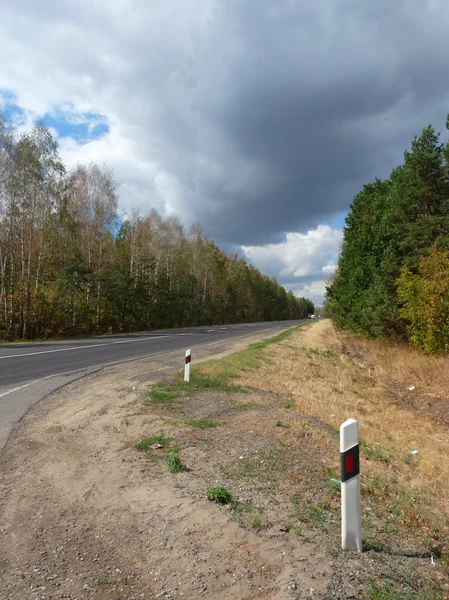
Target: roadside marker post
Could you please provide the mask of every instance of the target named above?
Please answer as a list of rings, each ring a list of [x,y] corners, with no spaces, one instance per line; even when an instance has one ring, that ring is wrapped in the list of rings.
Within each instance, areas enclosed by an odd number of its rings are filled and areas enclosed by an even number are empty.
[[[340,426],[341,483],[342,533],[342,549],[362,552],[361,508],[360,489],[360,472],[359,441],[358,422],[353,419],[349,419]]]
[[[191,351],[190,349],[186,351],[185,356],[184,380],[184,381],[189,382],[190,378],[190,374],[191,356]]]

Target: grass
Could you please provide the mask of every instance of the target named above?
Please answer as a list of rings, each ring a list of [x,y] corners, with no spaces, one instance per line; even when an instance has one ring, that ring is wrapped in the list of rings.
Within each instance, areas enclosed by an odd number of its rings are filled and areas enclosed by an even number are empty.
[[[330,323],[320,323],[320,337],[312,338],[315,327],[300,335],[297,328],[219,360],[210,360],[194,368],[188,385],[179,377],[172,383],[157,384],[151,390],[170,396],[169,401],[210,390],[230,393],[248,391],[252,387],[276,394],[285,400],[279,406],[313,416],[334,428],[351,416],[358,420],[363,437],[360,441],[362,455],[361,474],[364,550],[371,553],[369,560],[384,560],[394,554],[396,561],[404,549],[436,550],[437,567],[429,570],[430,576],[444,569],[444,561],[449,567],[449,527],[444,518],[444,491],[448,492],[447,432],[421,414],[417,415],[407,407],[391,400],[377,380],[377,374],[373,367],[365,367],[356,347],[349,353],[339,352],[340,343]],[[276,431],[288,445],[261,453],[243,452],[247,455],[222,470],[233,481],[252,480],[269,498],[270,490],[288,486],[288,496],[295,508],[281,517],[291,521],[291,535],[301,535],[302,522],[306,532],[311,526],[324,528],[327,534],[339,536],[340,492],[338,461],[338,440],[325,430],[300,426],[292,419],[289,429]],[[428,584],[417,581],[415,587],[401,578],[412,571],[394,562],[390,569],[397,579],[381,578],[376,582],[369,581],[361,598],[375,600],[420,598],[434,600],[442,597]],[[208,488],[206,495],[210,501],[233,506],[232,514],[245,526],[260,529],[264,523],[263,512],[245,502],[237,502],[226,487]],[[321,473],[292,472],[289,467],[295,448],[304,443],[309,447],[317,443],[324,469]],[[202,419],[178,419],[174,422],[205,429]],[[275,419],[286,417],[282,410],[270,420],[271,426],[284,427],[283,422]],[[299,389],[301,393],[290,404],[291,392]],[[419,458],[407,453],[414,448],[420,449]],[[291,344],[280,343],[289,336],[293,336]],[[407,380],[419,386],[417,376]]]
[[[218,487],[210,487],[206,492],[206,496],[208,500],[222,505],[234,504],[235,500],[231,492],[225,487],[220,486]]]
[[[196,428],[203,429],[214,428],[218,426],[218,422],[214,420],[208,419],[178,418],[180,419],[168,419],[164,422],[171,425],[176,425],[185,424]]]
[[[442,546],[443,561],[449,566],[449,509],[443,500],[449,496],[449,462],[447,458],[448,430],[424,413],[433,398],[437,397],[444,411],[444,399],[449,400],[449,357],[429,357],[398,345],[368,340],[343,332],[336,333],[330,320],[293,335],[290,344],[299,347],[296,351],[283,345],[269,347],[265,352],[273,365],[264,366],[257,372],[243,372],[239,381],[243,385],[253,386],[287,399],[293,391],[302,391],[294,397],[297,412],[310,415],[326,423],[335,430],[337,425],[352,417],[358,420],[361,434],[361,454],[362,495],[367,511],[366,516],[372,515],[373,534],[388,546],[407,544],[411,547],[430,547],[436,543]],[[317,508],[302,511],[303,519],[310,521],[320,521],[327,508],[321,497],[316,498],[316,484],[310,481],[311,504]],[[334,437],[322,442],[316,432],[305,435],[306,443],[318,442],[330,465],[337,466]],[[420,389],[423,394],[422,405],[415,409]],[[419,449],[419,456],[407,454],[412,449]],[[354,383],[362,391],[354,393]],[[411,392],[407,388],[412,384],[417,388]],[[341,360],[329,360],[340,355]],[[307,504],[303,493],[303,507]],[[394,530],[387,529],[393,522]],[[393,394],[388,389],[400,391]]]
[[[193,427],[204,429],[213,428],[217,427],[218,423],[216,421],[208,419],[201,419],[185,418],[187,419],[182,419],[182,422]]]
[[[171,382],[160,382],[153,385],[151,389],[147,391],[147,398],[144,404],[149,405],[171,403],[178,399],[210,391],[229,393],[245,393],[249,391],[245,386],[233,385],[232,381],[238,378],[243,371],[258,369],[262,365],[270,362],[264,354],[264,350],[268,347],[283,341],[299,330],[303,325],[286,330],[274,337],[251,345],[246,349],[223,358],[204,362],[200,365],[192,368],[189,382],[185,382],[181,371]],[[254,403],[249,402],[248,407],[253,407]]]
[[[179,454],[179,450],[173,449],[164,457],[168,468],[169,472],[173,473],[177,473],[185,471],[186,469],[185,465],[182,462]]]
[[[154,447],[155,446],[163,449],[162,455],[167,465],[169,472],[176,473],[187,470],[185,466],[181,461],[179,449],[171,444],[170,440],[162,433],[147,437],[142,439],[135,447],[138,451],[145,452],[148,456],[153,457],[155,456]]]
[[[273,450],[261,452],[254,456],[237,460],[226,472],[230,477],[241,480],[248,479],[256,479],[261,482],[265,482],[270,481],[274,486],[275,480],[280,479],[283,470],[286,465],[287,458],[284,450],[279,448],[274,448]]]
[[[163,390],[153,389],[147,392],[149,399],[144,403],[158,404],[170,402],[177,398],[177,394]]]
[[[158,445],[162,446],[162,448],[168,448],[170,444],[170,440],[165,436],[166,435],[162,433],[156,435],[144,438],[135,446],[137,450],[147,453],[151,451],[153,446],[157,444]]]
[[[250,527],[258,530],[262,528],[263,520],[261,511],[255,511],[250,514],[246,521],[246,524]]]
[[[273,362],[266,356],[264,351],[269,347],[278,344],[298,332],[305,325],[300,325],[287,330],[271,338],[255,343],[249,345],[247,349],[241,351],[227,356],[218,360],[212,360],[202,363],[201,367],[201,372],[206,376],[216,380],[224,382],[227,384],[233,380],[238,379],[242,373],[254,371],[265,365],[269,365]],[[248,388],[241,388],[237,391],[248,391]]]
[[[112,583],[114,583],[106,576],[101,576],[94,580],[94,585],[98,587],[102,585],[108,585]]]
[[[234,392],[246,392],[247,390],[241,387],[232,385],[228,382],[230,378],[223,374],[220,376],[212,377],[203,373],[198,366],[197,368],[192,370],[189,382],[185,382],[179,373],[172,382],[161,382],[154,385],[147,393],[148,398],[145,402],[146,405],[168,403],[170,403],[177,399],[209,391],[217,391],[229,393]]]
[[[358,596],[359,600],[444,600],[444,594],[436,590],[428,582],[422,582],[421,585],[417,582],[396,581],[391,579],[382,581],[372,580],[369,582],[367,587],[362,594]]]
[[[263,349],[273,344],[277,344],[283,341],[288,338],[297,331],[304,326],[297,326],[287,330],[275,336],[259,342],[249,345],[249,349]]]
[[[377,443],[369,443],[365,442],[361,437],[360,439],[360,449],[363,454],[368,458],[374,460],[380,461],[386,463],[390,463],[391,461],[390,457],[386,453],[384,449]]]
[[[326,496],[322,499],[312,504],[309,500],[304,500],[298,492],[292,496],[292,502],[296,511],[296,517],[300,522],[309,523],[316,525],[323,525],[329,521],[329,515],[331,508],[331,503],[330,498]]]
[[[318,356],[326,358],[338,358],[338,354],[329,349],[321,350],[316,348],[305,346],[301,346],[300,349],[301,350],[306,353],[306,354],[310,359],[314,356]]]

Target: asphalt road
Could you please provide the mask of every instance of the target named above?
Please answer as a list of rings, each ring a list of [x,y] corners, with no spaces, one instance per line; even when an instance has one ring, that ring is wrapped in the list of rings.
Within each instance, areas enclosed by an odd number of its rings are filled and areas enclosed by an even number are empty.
[[[0,450],[2,449],[12,428],[23,416],[30,407],[58,387],[103,366],[144,358],[175,350],[191,349],[194,361],[194,347],[201,344],[248,336],[265,331],[272,334],[277,330],[296,325],[305,321],[280,321],[253,324],[231,325],[156,331],[55,341],[6,344],[0,346]]]

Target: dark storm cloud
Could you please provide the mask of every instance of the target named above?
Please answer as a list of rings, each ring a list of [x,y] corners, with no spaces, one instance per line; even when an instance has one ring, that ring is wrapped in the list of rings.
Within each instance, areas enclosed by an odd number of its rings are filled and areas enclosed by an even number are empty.
[[[449,107],[449,74],[445,58],[449,49],[448,23],[449,7],[443,3],[419,2],[333,3],[279,2],[269,10],[267,3],[229,3],[221,16],[239,50],[230,67],[225,58],[226,90],[221,101],[215,97],[207,112],[216,128],[242,162],[251,162],[264,180],[264,185],[252,184],[227,192],[213,182],[205,189],[210,214],[205,226],[215,237],[236,243],[266,243],[288,231],[301,231],[329,219],[330,215],[346,210],[362,184],[377,176],[386,176],[399,160],[413,135],[430,121],[440,126]],[[232,181],[233,172],[226,173]]]
[[[415,134],[430,121],[441,129],[449,106],[449,8],[446,1],[430,0],[275,0],[180,0],[176,2],[133,0],[82,0],[75,6],[53,0],[19,0],[4,12],[4,27],[0,32],[4,61],[0,75],[0,86],[17,92],[20,103],[38,115],[63,102],[71,102],[77,111],[94,111],[107,117],[110,133],[106,142],[80,148],[67,142],[61,145],[67,159],[107,161],[122,183],[121,207],[175,211],[186,224],[198,219],[220,244],[253,245],[282,242],[286,232],[305,232],[345,211],[361,186],[376,176],[388,176]]]

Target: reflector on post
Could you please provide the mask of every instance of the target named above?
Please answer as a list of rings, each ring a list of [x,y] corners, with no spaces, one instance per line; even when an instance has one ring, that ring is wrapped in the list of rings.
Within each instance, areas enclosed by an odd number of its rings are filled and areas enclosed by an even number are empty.
[[[190,378],[190,373],[191,355],[191,351],[190,349],[186,351],[185,356],[185,362],[184,377],[184,381],[189,382]]]
[[[360,491],[360,468],[358,422],[353,419],[349,419],[342,424],[340,428],[341,483],[342,528],[342,548],[346,550],[352,550],[362,552],[361,512]]]

